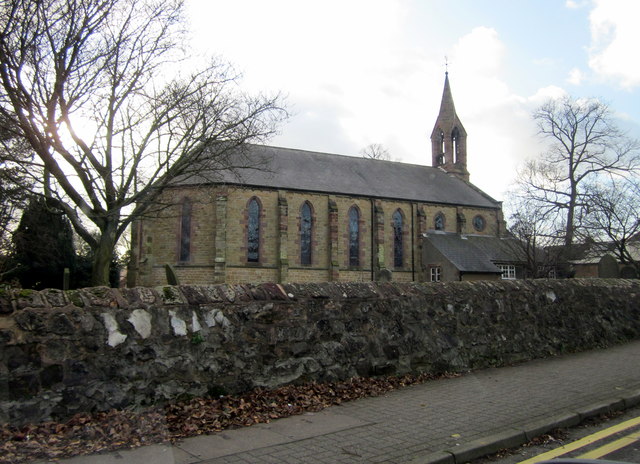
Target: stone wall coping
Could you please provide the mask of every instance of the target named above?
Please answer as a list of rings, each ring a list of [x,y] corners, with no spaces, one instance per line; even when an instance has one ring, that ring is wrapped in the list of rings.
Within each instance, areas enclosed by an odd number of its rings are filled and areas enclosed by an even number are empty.
[[[0,289],[0,316],[24,309],[88,308],[141,309],[156,306],[198,306],[203,305],[245,303],[251,301],[265,301],[292,302],[308,300],[358,300],[401,299],[433,295],[455,297],[456,293],[471,287],[481,287],[487,292],[500,293],[514,291],[527,287],[540,290],[557,289],[561,294],[568,290],[585,291],[590,288],[616,287],[633,292],[640,291],[640,281],[625,279],[572,279],[566,280],[538,279],[534,280],[521,280],[421,283],[379,282],[350,283],[340,282],[308,283],[286,283],[191,285],[121,288],[96,287],[65,291],[54,289],[47,289],[40,291],[4,287]]]

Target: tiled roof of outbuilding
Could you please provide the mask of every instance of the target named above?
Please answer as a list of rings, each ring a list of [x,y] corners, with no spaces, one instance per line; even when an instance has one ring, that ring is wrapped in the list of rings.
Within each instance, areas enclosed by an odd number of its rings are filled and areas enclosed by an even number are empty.
[[[245,167],[238,169],[236,173],[221,171],[217,182],[250,186],[381,198],[492,208],[500,208],[500,203],[470,184],[437,168],[427,166],[300,150],[259,145],[249,145],[243,156],[246,156],[243,166],[250,166],[252,158],[256,160],[255,165],[262,165],[264,169],[249,168]],[[208,178],[207,173],[203,172],[199,175],[176,183],[180,185],[192,185],[206,183]]]
[[[466,236],[452,233],[438,232],[434,231],[426,234],[427,238],[435,248],[453,264],[459,271],[475,273],[501,273],[495,263],[520,263],[524,261],[524,257],[515,239],[492,236],[470,235]]]

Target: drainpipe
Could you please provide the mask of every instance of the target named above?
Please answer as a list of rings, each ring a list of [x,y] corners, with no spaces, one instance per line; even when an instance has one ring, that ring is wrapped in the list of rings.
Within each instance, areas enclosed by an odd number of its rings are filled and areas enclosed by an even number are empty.
[[[142,256],[144,243],[142,233],[143,235],[143,230],[142,221],[140,220],[136,226],[137,227],[138,241],[137,245],[138,247],[138,251],[136,259],[136,264],[135,262],[136,269],[140,269],[140,264],[142,260]]]
[[[412,282],[415,282],[415,250],[414,241],[415,237],[414,222],[414,205],[415,204],[411,203],[411,258],[412,278]]]
[[[374,206],[374,202],[373,198],[370,198],[371,212],[371,225],[370,230],[371,240],[370,244],[371,252],[371,281],[375,281],[374,262],[375,258],[377,255],[377,250],[375,250],[374,237],[374,232],[375,224],[374,226],[375,217]]]

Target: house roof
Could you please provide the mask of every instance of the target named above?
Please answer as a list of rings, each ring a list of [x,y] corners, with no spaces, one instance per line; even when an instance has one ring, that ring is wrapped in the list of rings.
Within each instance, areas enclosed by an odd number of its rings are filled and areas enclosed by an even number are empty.
[[[609,242],[589,242],[591,243],[579,244],[572,244],[570,251],[570,257],[569,262],[573,264],[598,264],[604,255],[609,254],[613,256],[614,248],[614,244]]]
[[[466,239],[483,252],[492,262],[505,264],[512,263],[522,263],[526,261],[526,255],[520,242],[515,238],[511,236],[506,236],[500,237],[480,235],[467,235]]]
[[[617,259],[616,246],[614,242],[602,242],[590,241],[585,243],[573,244],[568,248],[569,257],[569,262],[573,264],[598,264],[604,255],[611,255]],[[636,260],[640,260],[640,242],[632,238],[626,244],[627,251],[632,259]],[[549,247],[549,249],[557,253],[567,247],[557,246],[555,247]]]
[[[518,248],[516,239],[505,237],[470,235],[462,235],[436,231],[425,234],[425,238],[448,260],[461,272],[474,273],[500,273],[501,271],[495,263],[510,264],[523,262],[522,251]]]
[[[446,204],[450,204],[490,208],[500,208],[500,203],[469,183],[434,167],[373,159],[259,145],[246,145],[242,153],[243,161],[235,171],[223,170],[212,175],[205,170],[197,175],[182,180],[177,179],[174,185],[197,185],[210,182],[215,177],[217,183],[339,194]],[[246,167],[254,165],[261,168]]]

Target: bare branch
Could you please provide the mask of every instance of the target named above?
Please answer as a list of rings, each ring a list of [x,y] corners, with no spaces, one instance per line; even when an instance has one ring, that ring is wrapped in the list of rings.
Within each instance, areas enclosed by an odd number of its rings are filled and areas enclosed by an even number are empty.
[[[94,284],[106,284],[113,248],[129,223],[145,211],[177,177],[184,178],[198,174],[202,168],[225,170],[234,169],[230,154],[245,143],[263,141],[275,133],[278,125],[287,115],[280,102],[281,96],[252,96],[242,93],[237,86],[239,76],[227,65],[214,61],[191,73],[179,73],[184,38],[183,0],[55,0],[44,2],[9,0],[0,7],[0,113],[29,146],[51,178],[48,188],[79,234],[89,243],[94,252]]]
[[[609,176],[630,176],[637,172],[640,165],[639,142],[630,138],[616,127],[609,109],[606,105],[596,100],[576,99],[567,97],[557,100],[550,100],[535,111],[533,117],[537,124],[540,135],[551,142],[548,149],[538,160],[527,163],[518,173],[518,188],[520,197],[532,200],[547,211],[558,214],[564,225],[562,236],[565,245],[572,244],[590,201],[585,192],[585,187]]]
[[[391,158],[389,151],[381,144],[377,143],[373,143],[368,145],[360,151],[361,156],[365,158],[375,159],[382,160],[390,160]]]
[[[584,231],[592,240],[603,241],[612,245],[612,252],[621,263],[634,265],[640,274],[640,256],[637,256],[640,230],[640,180],[633,178],[612,178],[608,181],[589,186],[587,193],[589,200],[589,209],[583,225]],[[632,246],[636,251],[632,254]]]

